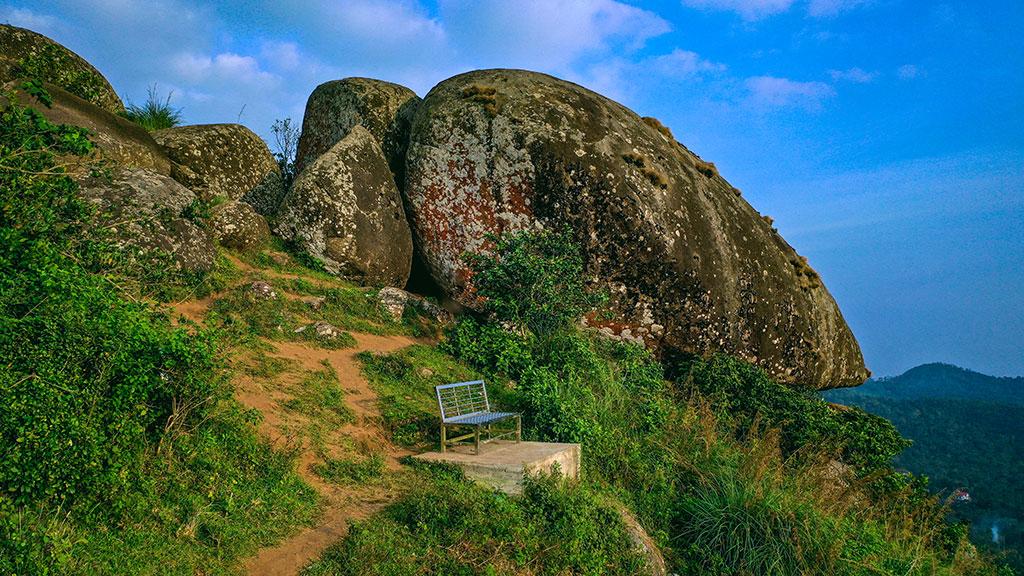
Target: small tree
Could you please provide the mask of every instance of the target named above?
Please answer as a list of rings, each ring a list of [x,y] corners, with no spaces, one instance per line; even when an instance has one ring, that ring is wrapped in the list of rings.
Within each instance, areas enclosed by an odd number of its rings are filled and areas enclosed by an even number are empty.
[[[489,235],[488,239],[495,244],[493,251],[485,253],[467,254],[464,258],[473,273],[472,283],[477,295],[484,299],[484,311],[500,322],[510,324],[520,330],[526,329],[543,339],[570,325],[605,301],[605,294],[588,291],[583,276],[583,257],[568,231],[525,231],[500,236]]]
[[[295,162],[297,150],[297,146],[301,132],[300,128],[293,124],[291,118],[277,119],[272,126],[272,131],[274,135],[276,148],[274,155],[280,167],[286,186],[290,186],[296,175],[296,169]]]

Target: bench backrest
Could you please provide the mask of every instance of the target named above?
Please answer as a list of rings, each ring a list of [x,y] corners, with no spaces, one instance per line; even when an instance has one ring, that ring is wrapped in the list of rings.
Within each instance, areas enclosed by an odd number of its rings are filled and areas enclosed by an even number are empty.
[[[485,385],[483,380],[447,384],[435,387],[442,420],[443,421],[456,417],[471,414],[489,412],[490,408]]]

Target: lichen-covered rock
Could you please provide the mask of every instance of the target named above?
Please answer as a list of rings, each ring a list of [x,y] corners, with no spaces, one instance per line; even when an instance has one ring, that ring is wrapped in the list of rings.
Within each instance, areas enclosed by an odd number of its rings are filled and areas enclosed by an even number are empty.
[[[210,226],[214,236],[220,244],[226,247],[241,251],[248,251],[260,248],[269,240],[270,232],[266,219],[261,215],[249,204],[239,201],[228,201],[215,206],[211,211]]]
[[[403,318],[406,308],[410,307],[434,322],[440,324],[447,324],[453,321],[451,313],[433,302],[423,297],[398,288],[386,287],[378,291],[377,299],[381,307],[394,321],[399,321]]]
[[[207,271],[213,268],[216,255],[214,244],[208,234],[183,215],[195,199],[195,194],[169,177],[144,169],[122,169],[111,178],[98,177],[85,180],[79,190],[80,196],[95,206],[101,223],[112,231],[123,246],[143,253],[150,250],[157,250],[169,253],[177,267],[189,271]]]
[[[0,23],[0,84],[11,81],[34,78],[56,85],[112,113],[123,111],[124,105],[112,87],[99,71],[78,55],[52,39],[27,29]]]
[[[820,278],[780,235],[710,166],[666,134],[621,105],[577,85],[537,73],[511,70],[485,70],[460,75],[440,83],[423,99],[414,121],[408,153],[406,189],[417,241],[438,285],[465,305],[473,305],[464,253],[488,248],[485,235],[540,226],[553,229],[569,228],[584,250],[587,277],[610,293],[615,321],[591,317],[590,324],[648,344],[666,354],[724,351],[759,365],[781,381],[820,388],[860,384],[868,376],[858,344]]]
[[[124,167],[143,168],[165,175],[170,174],[171,164],[162,149],[144,128],[122,117],[97,106],[52,84],[44,85],[52,100],[51,105],[47,107],[34,97],[19,89],[14,90],[20,104],[34,108],[50,121],[57,124],[66,124],[87,128],[90,132],[90,139],[95,145],[100,157]],[[14,88],[13,83],[9,83],[5,88]]]
[[[402,185],[404,161],[412,117],[420,100],[412,90],[396,84],[367,78],[347,78],[321,84],[313,91],[307,102],[297,154],[296,167],[300,172],[347,135],[354,126],[361,125],[376,138],[382,149],[398,185]]]
[[[261,208],[272,203],[263,199],[280,195],[281,179],[279,166],[264,141],[249,129],[237,124],[210,124],[176,127],[155,131],[153,136],[174,164],[171,176],[191,189],[204,199],[223,197],[235,200],[255,194],[261,198],[249,202]]]
[[[376,139],[364,128],[356,126],[348,134],[301,173],[286,196],[280,209],[275,232],[286,240],[292,240],[308,253],[321,261],[331,273],[362,279],[366,284],[404,287],[410,271],[412,251],[411,234],[400,196]]]

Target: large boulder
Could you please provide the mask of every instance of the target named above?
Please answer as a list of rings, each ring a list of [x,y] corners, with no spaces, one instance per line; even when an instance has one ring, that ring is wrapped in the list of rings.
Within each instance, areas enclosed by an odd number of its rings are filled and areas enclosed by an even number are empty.
[[[577,85],[542,74],[515,70],[487,70],[458,75],[433,88],[418,109],[409,143],[406,190],[418,243],[437,283],[462,304],[473,307],[469,273],[461,255],[489,247],[485,235],[532,228],[571,229],[586,255],[586,276],[610,293],[615,319],[591,318],[590,323],[614,333],[639,339],[666,354],[704,354],[722,350],[759,365],[781,381],[818,388],[858,385],[868,376],[858,344],[817,274],[714,168],[671,138],[670,133],[651,119],[646,121],[617,103]]]
[[[286,196],[280,209],[275,230],[284,239],[293,241],[324,264],[331,273],[358,278],[370,285],[403,287],[408,279],[412,254],[411,232],[403,210],[402,201],[380,147],[372,134],[359,125],[351,129],[348,135],[303,170]]]
[[[300,172],[347,135],[355,125],[362,126],[376,138],[384,153],[398,186],[402,186],[404,161],[410,128],[414,112],[421,99],[411,90],[397,84],[366,78],[348,78],[322,83],[313,91],[307,102],[297,154],[296,167]]]
[[[244,126],[236,124],[211,124],[176,127],[156,131],[152,134],[173,162],[172,177],[196,192],[199,196],[207,200],[218,197],[236,200],[246,197],[259,197],[253,203],[269,209],[274,197],[280,198],[283,184],[279,166],[265,143],[260,137]]]
[[[169,177],[146,169],[120,169],[111,177],[95,177],[85,180],[79,188],[79,195],[95,206],[101,225],[107,227],[124,246],[137,251],[143,257],[147,251],[157,250],[168,253],[177,267],[187,271],[208,271],[214,267],[216,252],[212,239],[205,231],[185,216],[196,197],[194,193]]]
[[[211,211],[210,226],[214,236],[221,245],[240,251],[249,251],[257,249],[266,244],[270,236],[269,226],[265,218],[256,211],[254,207],[244,202],[238,201],[228,201],[217,205]]]
[[[162,149],[144,128],[122,117],[97,106],[57,86],[48,83],[44,85],[51,98],[51,104],[47,106],[34,97],[9,83],[5,88],[15,88],[15,94],[20,104],[36,109],[46,118],[55,124],[67,124],[86,128],[91,132],[90,139],[95,145],[101,158],[125,167],[143,168],[167,175],[171,170],[171,164]]]
[[[0,23],[0,84],[32,77],[56,85],[112,113],[123,111],[124,105],[110,84],[98,70],[78,55],[53,40],[30,30]]]

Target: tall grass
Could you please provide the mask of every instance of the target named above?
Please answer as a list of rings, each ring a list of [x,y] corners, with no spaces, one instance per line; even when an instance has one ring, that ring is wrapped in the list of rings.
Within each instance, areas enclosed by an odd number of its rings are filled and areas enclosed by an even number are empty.
[[[174,127],[180,125],[182,120],[182,109],[173,107],[170,103],[174,90],[169,91],[166,98],[162,98],[154,84],[147,89],[147,100],[140,106],[129,101],[123,114],[126,118],[138,124],[148,130],[152,131]]]

